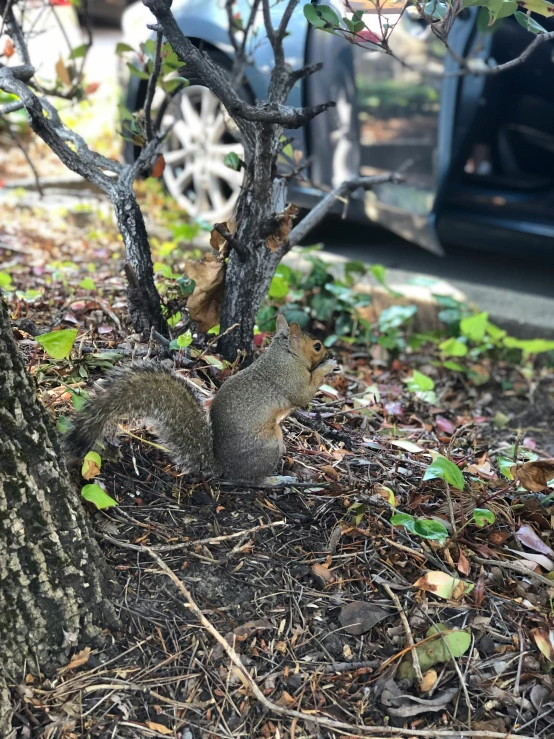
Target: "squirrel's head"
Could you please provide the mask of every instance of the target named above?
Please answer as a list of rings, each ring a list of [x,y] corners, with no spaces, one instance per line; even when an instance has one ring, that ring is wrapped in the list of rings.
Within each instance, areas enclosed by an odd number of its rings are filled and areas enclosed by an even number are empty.
[[[277,315],[276,327],[277,331],[276,336],[284,336],[288,338],[289,351],[294,355],[299,358],[309,371],[315,370],[327,357],[328,353],[322,342],[302,332],[300,326],[295,322],[291,322],[290,327],[283,315]]]

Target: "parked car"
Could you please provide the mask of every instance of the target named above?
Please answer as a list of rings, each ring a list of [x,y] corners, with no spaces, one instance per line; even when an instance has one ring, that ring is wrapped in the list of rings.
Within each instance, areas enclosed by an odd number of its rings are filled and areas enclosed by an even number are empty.
[[[288,97],[291,105],[315,105],[330,99],[338,103],[302,129],[285,133],[294,137],[295,158],[304,157],[309,163],[306,179],[292,182],[289,197],[300,206],[311,207],[330,189],[351,176],[401,169],[405,183],[383,185],[368,193],[355,193],[347,217],[372,221],[437,254],[450,243],[511,253],[534,250],[545,257],[554,255],[554,71],[551,41],[544,44],[521,65],[499,75],[466,75],[414,9],[387,8],[385,21],[397,24],[390,40],[391,51],[407,64],[381,52],[371,43],[380,35],[380,22],[369,0],[350,2],[353,9],[363,8],[368,26],[366,49],[351,45],[342,38],[313,29],[306,21],[301,3],[294,11],[284,43],[287,60],[293,68],[322,61],[323,69],[295,86]],[[160,102],[159,125],[175,124],[166,146],[165,184],[172,196],[193,216],[214,222],[224,220],[231,212],[241,185],[241,175],[223,165],[225,154],[241,150],[236,130],[214,95],[193,78],[189,87]],[[478,8],[466,8],[455,21],[448,41],[455,54],[462,56],[472,52],[482,59],[493,56],[498,63],[517,56],[534,37],[510,18],[503,20],[492,34],[477,31]],[[171,8],[181,29],[225,69],[231,70],[233,55],[224,3],[214,0],[175,0]],[[240,94],[250,101],[266,97],[273,54],[260,15],[255,21],[249,49],[251,59]],[[135,47],[150,36],[145,26],[155,19],[139,1],[124,12],[122,24],[125,41]],[[147,82],[123,75],[126,103],[131,111],[142,108]],[[250,4],[240,0],[233,6],[246,18]],[[132,144],[125,147],[128,161],[138,154]],[[283,3],[272,6],[275,19],[282,13]]]

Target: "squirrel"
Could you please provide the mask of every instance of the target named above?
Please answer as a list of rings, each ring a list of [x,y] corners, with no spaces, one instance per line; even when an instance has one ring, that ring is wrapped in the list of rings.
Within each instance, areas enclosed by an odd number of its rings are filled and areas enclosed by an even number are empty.
[[[177,465],[189,472],[213,475],[230,482],[256,484],[274,474],[285,449],[280,423],[296,408],[309,405],[324,377],[337,367],[335,360],[329,359],[324,345],[303,332],[297,323],[288,324],[284,316],[278,315],[276,332],[268,348],[249,366],[224,381],[211,404],[208,419],[197,394],[189,382],[173,371],[153,362],[134,363],[128,367],[112,371],[103,387],[94,398],[88,400],[62,441],[64,449],[70,458],[82,457],[91,449],[107,428],[123,416],[138,418],[146,421],[154,427]]]

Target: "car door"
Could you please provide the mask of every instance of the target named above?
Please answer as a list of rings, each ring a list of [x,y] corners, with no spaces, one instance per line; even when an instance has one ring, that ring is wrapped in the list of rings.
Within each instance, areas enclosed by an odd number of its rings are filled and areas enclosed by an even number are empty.
[[[384,184],[365,194],[364,209],[369,218],[412,242],[438,254],[443,253],[434,227],[453,154],[453,147],[460,139],[460,133],[455,129],[456,113],[462,78],[456,74],[459,66],[414,7],[388,2],[377,12],[371,0],[356,0],[350,4],[354,10],[364,10],[367,42],[354,48],[354,57],[360,126],[361,171],[365,176],[388,170],[400,172],[406,177],[402,184]],[[476,9],[465,9],[455,22],[449,37],[449,44],[456,55],[464,55],[475,38]],[[484,78],[475,76],[465,85],[463,121],[466,127],[477,105]],[[385,54],[372,42],[382,37],[385,24],[395,27],[388,39],[392,55]]]

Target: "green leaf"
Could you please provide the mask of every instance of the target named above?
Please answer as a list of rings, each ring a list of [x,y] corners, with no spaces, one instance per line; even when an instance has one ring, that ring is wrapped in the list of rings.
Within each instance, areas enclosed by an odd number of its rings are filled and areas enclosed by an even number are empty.
[[[487,0],[486,5],[490,15],[489,26],[499,19],[508,17],[514,14],[518,7],[517,3],[512,0]]]
[[[178,89],[182,87],[187,87],[190,85],[190,81],[186,78],[180,76],[176,77],[172,77],[168,79],[164,79],[162,85],[166,92],[170,93],[174,93]]]
[[[426,539],[442,541],[448,538],[449,533],[445,526],[439,522],[433,519],[416,519],[414,527],[414,533]]]
[[[127,66],[132,75],[144,80],[148,80],[150,77],[149,73],[140,69],[131,63],[127,61]]]
[[[404,306],[398,305],[394,305],[382,311],[379,317],[378,322],[379,331],[385,333],[394,328],[398,328],[409,320],[417,311],[417,306],[413,305]]]
[[[491,510],[477,508],[473,510],[473,519],[475,523],[479,528],[483,528],[487,523],[492,525],[496,519],[495,515]]]
[[[529,15],[520,11],[516,11],[514,15],[518,23],[522,26],[527,30],[535,34],[542,34],[547,33],[546,29],[541,26],[536,20]]]
[[[177,325],[180,320],[181,320],[182,316],[181,312],[178,311],[178,312],[171,316],[167,318],[167,322],[170,327],[173,328]]]
[[[274,275],[272,279],[268,293],[269,297],[276,300],[280,300],[286,297],[288,293],[289,289],[289,282],[282,277],[278,275]]]
[[[90,290],[94,290],[96,286],[94,282],[91,278],[87,277],[86,277],[79,283],[79,287]]]
[[[65,359],[69,356],[78,333],[78,329],[66,329],[64,330],[50,332],[36,337],[37,342],[41,345],[50,357],[57,360]]]
[[[511,471],[511,467],[514,466],[514,459],[509,459],[505,457],[499,457],[497,460],[500,472],[505,477],[510,480],[514,479],[513,475]]]
[[[503,341],[505,348],[511,348],[520,349],[524,355],[537,354],[554,350],[554,341],[541,339],[521,340],[514,337],[506,336]]]
[[[121,42],[120,42],[118,43],[117,43],[115,51],[116,55],[119,55],[128,52],[132,52],[136,51],[132,47],[125,43]]]
[[[181,334],[175,339],[170,342],[170,349],[174,350],[178,350],[183,349],[187,347],[191,344],[193,339],[191,331],[187,329],[187,331]]]
[[[225,156],[224,161],[224,165],[229,168],[236,171],[240,170],[240,159],[238,155],[234,152],[230,152]]]
[[[444,624],[437,624],[437,626],[429,629],[426,636],[429,638],[420,645],[416,644],[415,649],[422,672],[425,672],[437,664],[450,661],[461,656],[469,649],[471,642],[471,635],[470,631],[456,630],[452,631]],[[400,663],[397,673],[398,679],[415,678],[415,672],[413,666],[411,653],[408,653]]]
[[[212,355],[205,355],[203,358],[206,363],[219,369],[222,370],[225,368],[225,364],[219,358]]]
[[[416,521],[414,517],[408,514],[400,513],[392,515],[390,521],[393,526],[402,526],[412,533],[415,533],[415,525]]]
[[[288,323],[295,322],[303,329],[307,328],[310,322],[310,318],[308,314],[298,306],[289,305],[283,307],[280,312],[286,319]]]
[[[328,6],[322,5],[315,6],[310,3],[303,7],[304,14],[309,23],[315,27],[327,30],[326,26],[340,27],[340,21],[339,17],[333,9]]]
[[[71,59],[75,59],[80,58],[85,56],[89,47],[88,44],[83,44],[71,50],[69,57]]]
[[[119,505],[112,497],[110,497],[97,483],[84,485],[80,493],[84,499],[94,504],[99,510]]]
[[[459,490],[463,490],[465,485],[463,476],[459,468],[453,462],[442,456],[438,456],[426,469],[423,479],[430,480],[439,478],[444,480],[455,487]]]
[[[413,392],[418,391],[425,391],[432,390],[436,387],[433,379],[422,373],[417,370],[414,370],[412,376],[405,380],[408,389]]]
[[[489,338],[492,342],[496,342],[501,340],[508,334],[505,330],[500,328],[491,322],[487,321],[486,332]]]
[[[462,357],[467,355],[468,351],[467,345],[453,337],[446,340],[439,344],[439,348],[444,356]]]
[[[442,363],[443,367],[454,371],[458,371],[461,372],[465,371],[465,370],[464,366],[450,360],[447,360]]]
[[[460,321],[460,328],[462,335],[466,337],[471,341],[477,343],[481,342],[484,338],[488,322],[488,312],[483,312],[472,316],[464,318]]]
[[[58,419],[56,425],[56,429],[60,435],[64,435],[69,431],[71,427],[71,423],[68,417],[61,415]]]
[[[12,282],[12,278],[11,277],[8,273],[4,272],[0,272],[0,288],[7,289],[5,288],[10,288]]]

